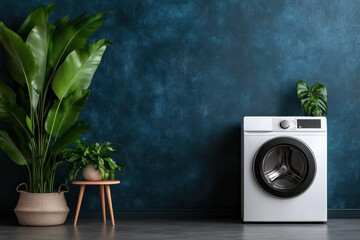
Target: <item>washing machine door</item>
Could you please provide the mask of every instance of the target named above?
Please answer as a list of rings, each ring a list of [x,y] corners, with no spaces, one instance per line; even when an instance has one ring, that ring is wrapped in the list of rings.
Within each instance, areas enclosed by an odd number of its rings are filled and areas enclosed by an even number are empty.
[[[285,198],[294,197],[306,191],[311,184],[316,174],[316,165],[314,156],[308,146],[300,140],[288,137],[278,137],[280,138],[275,138],[263,144],[258,151],[255,157],[253,168],[256,180],[263,190],[276,197]]]

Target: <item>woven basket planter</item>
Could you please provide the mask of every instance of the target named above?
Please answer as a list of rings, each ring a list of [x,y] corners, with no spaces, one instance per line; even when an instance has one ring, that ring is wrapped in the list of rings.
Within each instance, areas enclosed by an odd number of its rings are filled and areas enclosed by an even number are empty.
[[[20,193],[20,197],[17,204],[16,208],[14,210],[20,225],[29,226],[49,226],[60,225],[64,223],[67,217],[69,210],[63,193],[68,192],[68,189],[65,191],[60,191],[61,185],[59,188],[58,192],[50,193],[31,193],[26,190],[19,190],[18,188],[22,185],[27,185],[25,184],[20,184],[16,190]]]

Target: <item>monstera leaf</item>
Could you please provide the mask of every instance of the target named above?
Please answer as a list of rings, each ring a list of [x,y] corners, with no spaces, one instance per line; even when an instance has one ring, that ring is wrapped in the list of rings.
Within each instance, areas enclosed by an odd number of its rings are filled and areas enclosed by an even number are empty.
[[[319,83],[314,84],[311,88],[310,90],[308,86],[303,80],[302,82],[301,80],[297,82],[297,96],[300,100],[303,108],[306,114],[310,116],[322,116],[327,114],[327,90],[325,86]]]

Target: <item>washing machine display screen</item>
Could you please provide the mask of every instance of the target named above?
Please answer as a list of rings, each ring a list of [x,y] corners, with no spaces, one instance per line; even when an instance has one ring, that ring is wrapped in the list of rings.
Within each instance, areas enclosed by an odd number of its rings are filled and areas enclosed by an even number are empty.
[[[319,119],[312,120],[308,119],[298,119],[297,122],[297,127],[300,128],[321,128],[321,120]]]

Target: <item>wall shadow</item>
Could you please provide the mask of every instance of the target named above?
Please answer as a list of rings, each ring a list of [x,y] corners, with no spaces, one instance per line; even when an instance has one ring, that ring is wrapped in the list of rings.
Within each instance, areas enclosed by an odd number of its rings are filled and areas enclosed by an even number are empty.
[[[238,126],[233,126],[226,129],[216,138],[216,142],[210,143],[208,157],[211,162],[211,166],[207,169],[213,180],[211,183],[211,203],[209,207],[212,207],[222,209],[240,209],[241,185],[240,179],[241,167],[241,128],[239,124]]]

